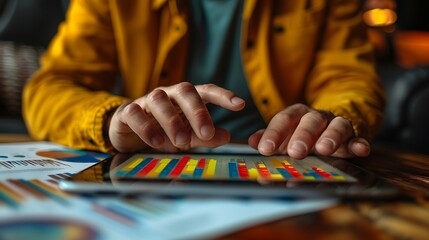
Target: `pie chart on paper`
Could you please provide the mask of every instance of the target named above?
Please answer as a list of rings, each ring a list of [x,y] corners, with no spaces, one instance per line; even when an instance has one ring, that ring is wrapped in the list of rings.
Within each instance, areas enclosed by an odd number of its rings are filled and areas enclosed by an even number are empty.
[[[98,162],[108,157],[109,155],[104,153],[85,151],[81,150],[67,149],[62,149],[60,150],[45,150],[36,152],[37,155],[42,157],[53,158],[58,160],[67,162],[84,163],[93,163]]]
[[[36,218],[27,218],[4,221],[0,222],[0,239],[48,239],[46,240],[55,239],[74,240],[78,239],[83,240],[95,240],[100,239],[101,234],[95,229],[88,225],[71,220],[66,219],[46,218],[42,217]]]

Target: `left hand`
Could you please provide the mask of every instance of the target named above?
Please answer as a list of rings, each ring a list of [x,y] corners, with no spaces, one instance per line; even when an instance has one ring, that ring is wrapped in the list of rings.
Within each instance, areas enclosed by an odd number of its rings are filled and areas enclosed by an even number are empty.
[[[258,131],[250,136],[248,141],[250,146],[256,149],[263,155],[282,154],[286,154],[295,159],[302,159],[314,151],[317,155],[327,156],[331,156],[343,158],[360,157],[368,156],[370,152],[370,144],[366,139],[359,137],[355,137],[352,125],[347,119],[335,116],[330,112],[311,109],[307,106],[302,104],[295,104],[285,109],[274,116],[267,128]]]

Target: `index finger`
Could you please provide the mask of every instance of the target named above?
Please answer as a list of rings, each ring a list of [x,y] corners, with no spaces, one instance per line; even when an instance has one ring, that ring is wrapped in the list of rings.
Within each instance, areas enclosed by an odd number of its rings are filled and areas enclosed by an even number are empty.
[[[211,103],[233,111],[238,111],[244,108],[245,104],[245,101],[236,95],[236,94],[229,90],[225,89],[213,84],[206,84],[202,85],[199,85],[195,87],[201,97],[205,103]]]

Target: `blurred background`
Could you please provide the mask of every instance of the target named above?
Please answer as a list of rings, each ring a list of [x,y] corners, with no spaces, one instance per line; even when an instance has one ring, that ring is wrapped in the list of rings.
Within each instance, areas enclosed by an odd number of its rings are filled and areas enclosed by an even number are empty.
[[[381,131],[376,139],[375,144],[391,146],[424,154],[429,154],[429,126],[425,123],[429,117],[429,109],[426,105],[429,101],[429,0],[360,0],[363,6],[362,16],[367,26],[369,38],[374,45],[374,51],[377,61],[377,68],[388,98],[385,117]],[[60,22],[64,20],[66,11],[69,4],[69,0],[0,0],[0,133],[27,133],[21,114],[21,95],[23,85],[39,66],[39,58],[56,32]]]

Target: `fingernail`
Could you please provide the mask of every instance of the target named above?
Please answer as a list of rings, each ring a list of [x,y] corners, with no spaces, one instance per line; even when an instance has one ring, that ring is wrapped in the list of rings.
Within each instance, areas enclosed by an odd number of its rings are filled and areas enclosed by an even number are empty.
[[[356,144],[359,149],[360,147],[360,149],[365,151],[368,152],[370,151],[370,145],[369,147],[368,142],[361,140],[356,140],[355,143]]]
[[[244,103],[244,100],[238,97],[234,97],[231,99],[231,103],[234,105],[240,105]]]
[[[164,139],[163,136],[162,136],[159,134],[154,134],[151,139],[151,144],[154,146],[159,146],[163,143]]]
[[[215,133],[214,128],[210,125],[203,125],[200,130],[200,132],[203,138],[207,139],[211,139],[214,135]]]
[[[335,143],[332,139],[328,138],[323,138],[318,144],[325,148],[330,149],[328,150],[332,150],[334,149],[336,144]]]
[[[269,140],[265,140],[264,143],[263,141],[260,147],[260,151],[263,152],[268,153],[272,153],[274,151],[275,145],[273,141]]]
[[[306,144],[301,141],[295,141],[292,145],[289,150],[289,153],[292,153],[296,155],[303,155],[307,153],[307,148]]]
[[[178,132],[175,139],[175,143],[177,146],[181,146],[186,145],[190,142],[190,138],[188,132],[186,131],[181,131],[179,132]]]

